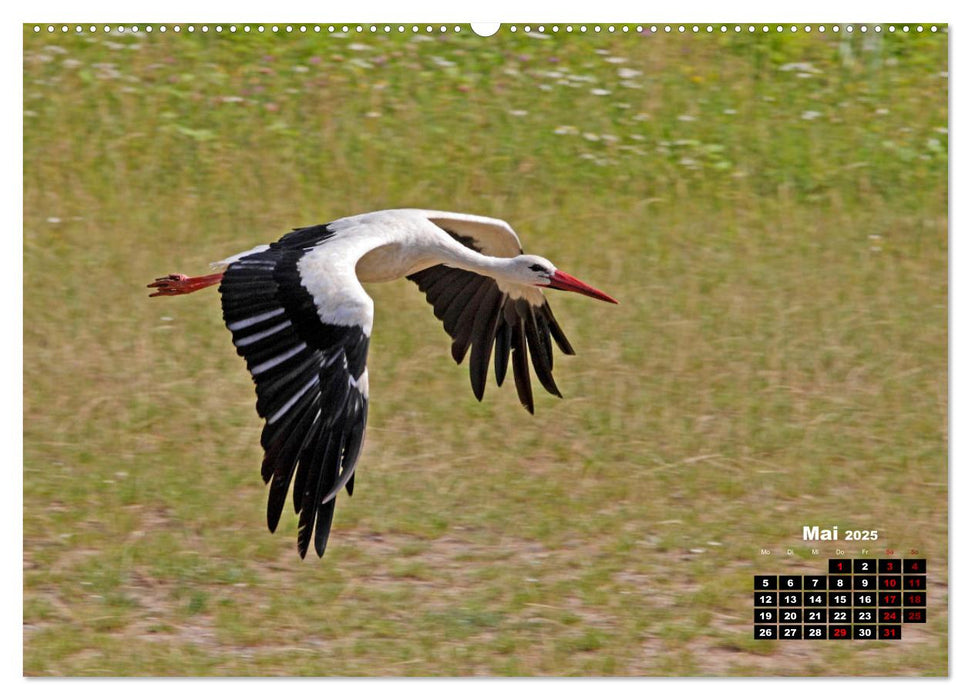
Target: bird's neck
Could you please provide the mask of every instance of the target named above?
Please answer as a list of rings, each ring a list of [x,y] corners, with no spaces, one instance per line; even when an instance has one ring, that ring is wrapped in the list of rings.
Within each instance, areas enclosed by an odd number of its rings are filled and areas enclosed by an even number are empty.
[[[439,252],[441,262],[451,267],[462,269],[499,280],[516,283],[520,283],[515,274],[516,269],[514,263],[515,258],[508,258],[488,256],[455,242]]]

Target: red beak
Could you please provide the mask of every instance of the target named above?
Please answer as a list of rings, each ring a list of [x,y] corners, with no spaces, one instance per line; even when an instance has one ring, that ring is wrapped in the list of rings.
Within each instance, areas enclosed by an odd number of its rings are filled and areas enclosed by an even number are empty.
[[[617,300],[603,292],[592,287],[572,276],[561,271],[557,270],[551,278],[549,286],[550,288],[579,293],[590,297],[615,304],[619,303]]]

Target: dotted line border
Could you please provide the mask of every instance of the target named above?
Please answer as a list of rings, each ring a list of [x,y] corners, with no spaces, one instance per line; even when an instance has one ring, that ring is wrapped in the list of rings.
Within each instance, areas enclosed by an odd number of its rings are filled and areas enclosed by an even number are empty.
[[[476,33],[467,27],[439,25],[362,24],[356,25],[257,24],[253,25],[188,24],[160,25],[72,25],[33,25],[33,33],[92,34],[97,32],[123,34],[181,33],[224,34],[263,34],[268,33],[299,34],[314,33],[403,34],[407,32],[414,34]],[[501,29],[515,34],[521,30],[525,33],[553,34],[566,33],[676,33],[709,34],[746,33],[750,34],[831,32],[835,33],[899,33],[948,32],[948,25],[899,24],[845,25],[750,24],[606,25],[505,25]]]

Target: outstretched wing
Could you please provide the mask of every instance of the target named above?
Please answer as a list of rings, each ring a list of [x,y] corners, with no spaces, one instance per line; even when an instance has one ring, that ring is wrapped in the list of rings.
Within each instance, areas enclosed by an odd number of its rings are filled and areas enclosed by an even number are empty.
[[[561,396],[552,375],[553,363],[552,339],[564,354],[573,355],[574,351],[556,320],[542,292],[534,287],[503,288],[492,278],[444,265],[437,265],[407,276],[424,292],[438,319],[442,320],[446,331],[452,338],[452,357],[459,364],[471,350],[469,363],[472,388],[477,399],[482,400],[493,350],[496,381],[500,387],[506,375],[510,358],[520,403],[532,414],[534,407],[529,366],[530,360],[541,385],[551,394]],[[500,257],[512,257],[522,253],[518,238],[506,222],[485,218],[435,213],[428,218],[462,244],[484,254]]]
[[[301,274],[301,261],[319,246],[332,246],[333,231],[324,225],[295,230],[265,249],[245,255],[229,263],[220,286],[224,319],[239,355],[243,357],[256,385],[258,414],[266,421],[260,440],[265,453],[262,465],[263,480],[270,483],[267,511],[268,528],[275,532],[293,480],[293,505],[299,516],[298,547],[301,558],[307,553],[312,533],[317,555],[323,556],[331,526],[337,493],[346,486],[349,495],[353,492],[355,466],[363,443],[368,404],[367,355],[372,316],[371,302],[356,280],[340,280],[341,272],[335,269],[335,286],[344,295],[360,295],[353,303],[341,303],[339,322],[329,322]]]

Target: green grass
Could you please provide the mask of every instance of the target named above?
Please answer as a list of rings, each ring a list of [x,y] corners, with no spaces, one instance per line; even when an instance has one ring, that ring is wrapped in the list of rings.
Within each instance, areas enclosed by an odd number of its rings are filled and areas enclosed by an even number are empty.
[[[654,35],[461,35],[36,35],[27,26],[24,41],[24,672],[29,675],[940,675],[947,672],[947,35]],[[254,389],[223,328],[217,294],[149,300],[144,285],[161,273],[203,273],[208,262],[278,237],[291,227],[398,205],[499,215],[517,227],[526,247],[622,300],[617,308],[554,292],[549,297],[579,356],[556,360],[563,401],[541,396],[535,418],[524,414],[509,386],[474,401],[465,368],[452,365],[444,332],[413,285],[403,281],[370,287],[377,314],[370,356],[371,416],[354,499],[341,498],[327,557],[300,562],[295,550],[296,518],[286,515],[276,536],[266,533]],[[930,561],[929,623],[906,627],[901,643],[775,644],[752,640],[752,574],[819,570],[831,550],[813,558],[799,538],[804,524],[880,530],[879,548],[917,549]]]

